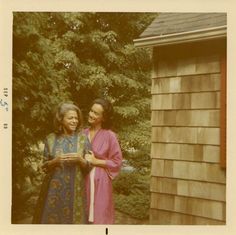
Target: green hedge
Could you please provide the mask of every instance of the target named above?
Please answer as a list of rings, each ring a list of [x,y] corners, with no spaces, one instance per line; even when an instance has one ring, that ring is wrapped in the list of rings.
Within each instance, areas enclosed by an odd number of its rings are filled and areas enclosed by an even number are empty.
[[[115,208],[122,212],[129,215],[134,218],[139,219],[147,219],[149,215],[150,199],[150,198],[149,194],[145,194],[139,195],[131,194],[129,195],[115,194]]]
[[[121,172],[119,176],[113,183],[114,194],[115,200],[115,208],[121,212],[126,214],[134,218],[139,219],[147,219],[149,214],[150,200],[150,192],[149,188],[150,188],[149,175],[143,175],[136,171],[133,172]]]

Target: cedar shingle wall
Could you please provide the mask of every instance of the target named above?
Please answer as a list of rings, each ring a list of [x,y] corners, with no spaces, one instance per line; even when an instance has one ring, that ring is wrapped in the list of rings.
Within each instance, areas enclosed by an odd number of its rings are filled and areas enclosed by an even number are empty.
[[[203,44],[196,47],[192,46],[193,50],[181,53],[185,47],[175,50],[167,49],[169,50],[162,49],[154,50],[154,67],[152,75],[152,142],[151,155],[152,159],[151,178],[151,197],[150,224],[225,224],[225,198],[226,178],[225,171],[220,166],[220,86],[221,75],[220,66],[220,57],[222,52],[215,49],[211,49],[211,44]]]

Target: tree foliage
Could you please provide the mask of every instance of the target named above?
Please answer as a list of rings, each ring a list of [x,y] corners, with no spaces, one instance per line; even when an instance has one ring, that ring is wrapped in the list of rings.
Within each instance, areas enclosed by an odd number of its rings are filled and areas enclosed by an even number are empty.
[[[19,207],[23,201],[22,193],[28,179],[34,183],[36,171],[33,163],[38,160],[38,154],[35,154],[34,146],[40,143],[48,133],[53,130],[52,122],[54,109],[61,101],[72,100],[82,109],[85,119],[93,99],[99,96],[105,97],[113,103],[115,112],[114,124],[114,130],[118,133],[124,155],[132,165],[138,168],[142,168],[142,156],[147,159],[150,133],[149,121],[150,117],[150,75],[151,55],[149,50],[134,47],[132,40],[140,34],[155,16],[155,14],[139,13],[98,13],[94,12],[86,13],[15,12],[13,23],[13,162],[12,167],[13,171],[13,216],[18,213]],[[134,147],[136,154],[130,152]]]

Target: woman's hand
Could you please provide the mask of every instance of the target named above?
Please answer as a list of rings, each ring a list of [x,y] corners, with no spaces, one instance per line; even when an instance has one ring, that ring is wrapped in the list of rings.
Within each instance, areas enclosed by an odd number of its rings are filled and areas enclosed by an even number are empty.
[[[106,160],[102,159],[96,158],[93,152],[91,151],[90,150],[88,154],[85,154],[85,158],[90,164],[94,166],[106,168]]]
[[[57,167],[63,167],[64,162],[65,163],[76,162],[75,157],[75,153],[71,153],[73,154],[65,154],[59,155],[55,157],[51,160],[45,162],[42,166],[43,171],[49,171],[54,168]]]
[[[89,151],[89,153],[85,154],[85,158],[90,164],[95,165],[96,165],[97,161],[97,159],[92,151]]]
[[[53,168],[58,166],[62,166],[62,161],[60,156],[58,156],[56,157],[51,160],[46,161],[42,166],[42,170],[45,172],[52,170]]]
[[[43,171],[49,171],[55,167],[64,167],[64,164],[79,164],[83,167],[86,167],[87,165],[87,160],[86,160],[81,156],[77,153],[66,153],[68,154],[63,154],[54,158],[53,159],[48,161],[44,163],[42,167]]]
[[[66,153],[68,154],[63,154],[61,157],[62,161],[65,163],[70,163],[75,164],[73,163],[78,163],[80,166],[85,167],[87,166],[87,160],[85,160],[82,156],[77,153]]]
[[[80,157],[78,153],[66,153],[68,154],[64,154],[60,157],[62,162],[65,163],[74,163],[79,162]]]

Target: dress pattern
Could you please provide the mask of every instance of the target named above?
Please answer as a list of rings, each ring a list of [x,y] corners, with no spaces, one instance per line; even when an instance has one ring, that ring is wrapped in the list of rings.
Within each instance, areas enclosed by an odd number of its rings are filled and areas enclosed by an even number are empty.
[[[33,223],[50,224],[83,224],[87,222],[85,213],[86,203],[84,179],[85,175],[88,173],[89,169],[82,169],[79,165],[71,163],[63,163],[63,165],[56,167],[51,171],[47,173],[42,184],[42,186],[35,213]],[[91,149],[87,137],[83,134],[75,134],[71,136],[58,136],[54,134],[50,134],[46,139],[44,152],[45,160],[50,160],[59,154],[74,153],[76,152],[83,156],[85,152]]]

